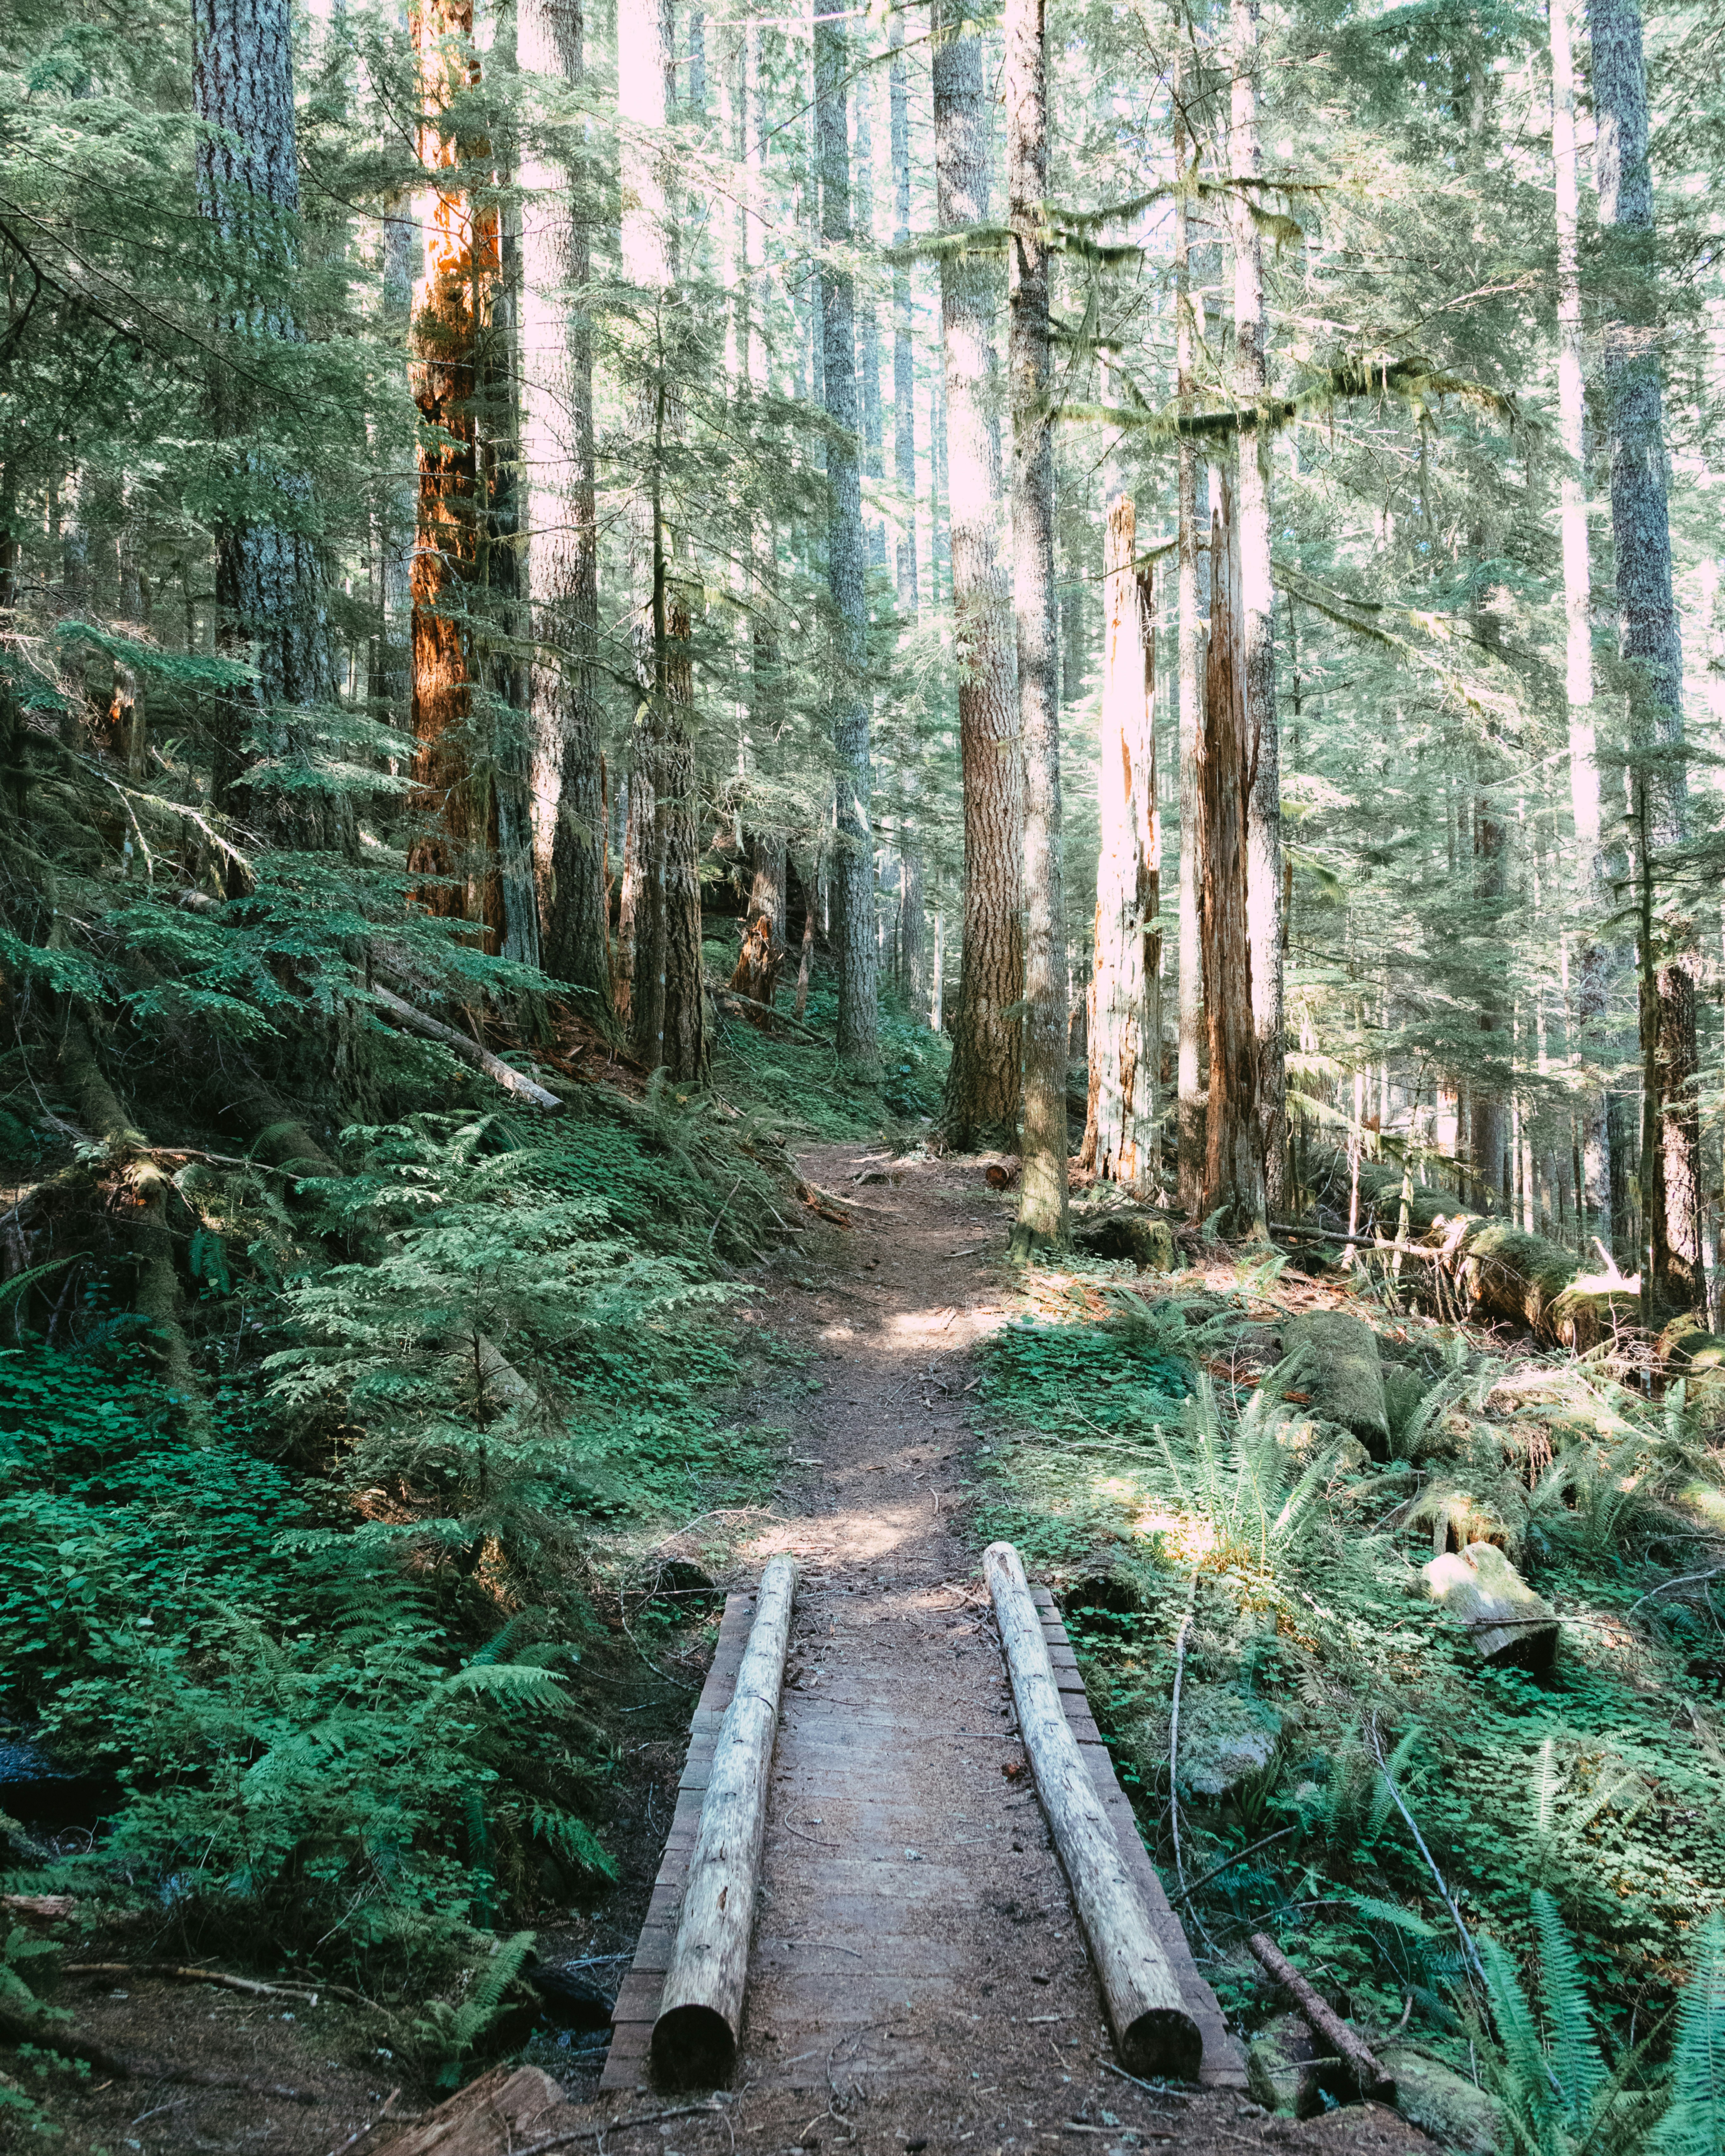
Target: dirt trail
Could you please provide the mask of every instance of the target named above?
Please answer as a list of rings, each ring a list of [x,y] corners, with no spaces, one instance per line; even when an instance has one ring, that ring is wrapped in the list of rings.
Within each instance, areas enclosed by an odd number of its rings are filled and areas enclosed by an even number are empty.
[[[810,1296],[795,1292],[770,1314],[776,1328],[813,1353],[821,1392],[799,1399],[776,1522],[746,1553],[752,1572],[781,1549],[802,1563],[739,2071],[723,2127],[685,2120],[633,2129],[702,2156],[737,2142],[772,2150],[870,2145],[885,2149],[1126,2149],[1153,2141],[1201,2149],[1338,2142],[1382,2151],[1423,2147],[1422,2138],[1383,2110],[1352,2110],[1309,2127],[1271,2121],[1236,2094],[1151,2092],[1118,2073],[1081,1933],[1027,1775],[1002,1773],[1021,1758],[971,1540],[957,1532],[976,1435],[970,1415],[974,1348],[1022,1306],[1001,1269],[1013,1202],[988,1188],[984,1160],[896,1160],[870,1147],[839,1146],[806,1153],[802,1171],[853,1211],[845,1270]],[[653,2107],[644,2078],[610,2098],[621,2117]]]
[[[843,1199],[855,1218],[825,1284],[787,1289],[766,1314],[776,1329],[810,1352],[821,1391],[794,1394],[789,1460],[769,1527],[742,1553],[751,1578],[774,1550],[794,1551],[802,1568],[740,2071],[717,2111],[686,2116],[682,2100],[639,2087],[567,2092],[525,2071],[501,2101],[501,2073],[401,2133],[377,2117],[391,2067],[386,2047],[365,2068],[336,2064],[376,2042],[331,2026],[285,2028],[285,2001],[208,2003],[208,1994],[148,1988],[157,2027],[197,2020],[204,2051],[252,2073],[316,2082],[315,2106],[134,2086],[76,2107],[92,2142],[113,2152],[242,2148],[290,2156],[500,2156],[547,2141],[614,2156],[793,2156],[854,2148],[887,2156],[1050,2156],[1055,2150],[1122,2156],[1153,2143],[1225,2156],[1253,2148],[1353,2149],[1377,2156],[1431,2146],[1387,2111],[1353,2107],[1305,2126],[1267,2118],[1236,2093],[1153,2092],[1118,2073],[1085,1947],[1027,1775],[1001,1772],[1023,1755],[1009,1735],[1009,1697],[969,1540],[956,1532],[977,1435],[970,1416],[974,1348],[1022,1306],[1003,1260],[1013,1202],[987,1188],[985,1161],[893,1160],[872,1147],[838,1146],[804,1155],[803,1173]],[[81,2010],[113,2041],[136,2028],[141,1999]]]

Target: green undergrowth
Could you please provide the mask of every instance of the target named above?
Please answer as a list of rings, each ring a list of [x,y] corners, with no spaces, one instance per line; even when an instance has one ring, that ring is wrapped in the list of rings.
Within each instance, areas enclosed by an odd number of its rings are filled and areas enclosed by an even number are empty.
[[[1279,1311],[1261,1274],[1230,1293],[1104,1288],[1108,1314],[1008,1327],[989,1352],[985,1399],[993,1427],[979,1464],[978,1532],[1011,1536],[1057,1585],[1095,1709],[1170,1893],[1189,1883],[1188,1933],[1226,2010],[1250,2030],[1276,2007],[1242,1942],[1264,1928],[1370,2030],[1408,2029],[1430,2056],[1471,2076],[1483,2059],[1510,2116],[1515,2082],[1505,1981],[1538,1987],[1540,1889],[1572,1948],[1589,2023],[1647,2102],[1638,2114],[1650,2133],[1682,2001],[1717,1979],[1718,1941],[1702,1922],[1725,1900],[1725,1636],[1702,1574],[1725,1558],[1712,1533],[1722,1472],[1701,1402],[1641,1398],[1596,1360],[1504,1358],[1453,1332],[1361,1306],[1377,1327],[1390,1382],[1392,1457],[1373,1463],[1345,1433],[1309,1420],[1297,1362],[1276,1364]],[[1450,1522],[1501,1543],[1562,1620],[1553,1671],[1487,1668],[1425,1594],[1420,1573]],[[1620,2110],[1593,2137],[1538,2107],[1544,2124],[1522,2147],[1625,2146]],[[1183,1633],[1178,1866],[1169,1784],[1170,1699]],[[1566,2016],[1547,2011],[1539,2042],[1557,2041]]]
[[[788,1163],[758,1116],[655,1086],[642,1102],[579,1088],[555,1122],[498,1109],[419,1110],[341,1133],[341,1177],[296,1182],[194,1161],[180,1179],[187,1333],[202,1399],[172,1394],[123,1257],[80,1259],[55,1304],[9,1298],[0,1358],[0,1738],[28,1742],[74,1779],[75,1806],[0,1822],[0,1873],[8,1889],[76,1892],[87,1912],[131,1912],[166,1949],[346,1975],[376,1991],[476,1993],[496,1937],[614,1876],[623,1743],[655,1733],[645,1694],[678,1726],[716,1604],[698,1576],[655,1555],[668,1533],[712,1508],[755,1504],[771,1491],[783,1435],[738,1417],[737,1401],[782,1351],[735,1275],[781,1229]],[[421,2015],[429,2063],[479,2062],[477,2024]]]
[[[838,992],[824,964],[814,970],[803,1019],[794,1032],[788,1024],[769,1035],[740,1017],[721,1015],[713,1053],[713,1082],[722,1096],[752,1102],[789,1137],[831,1142],[879,1137],[883,1128],[917,1127],[937,1114],[950,1055],[949,1041],[906,1012],[894,993],[883,991],[878,1011],[879,1068],[871,1074],[839,1060],[834,1046]],[[788,1020],[793,998],[793,979],[781,983],[778,1007]],[[707,946],[710,976],[720,963],[719,946]]]

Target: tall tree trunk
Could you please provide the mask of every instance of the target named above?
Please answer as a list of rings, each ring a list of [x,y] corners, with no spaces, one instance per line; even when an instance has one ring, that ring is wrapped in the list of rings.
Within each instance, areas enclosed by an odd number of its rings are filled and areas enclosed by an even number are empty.
[[[610,998],[598,682],[598,588],[592,332],[581,291],[589,278],[589,246],[583,199],[588,175],[536,150],[521,161],[522,461],[531,493],[526,572],[532,644],[533,845],[545,930],[544,964],[553,976],[592,992],[603,1011]],[[574,88],[583,80],[583,23],[581,0],[518,0],[518,64],[555,85]]]
[[[1108,506],[1104,538],[1104,665],[1097,773],[1099,853],[1087,1032],[1089,1071],[1088,1109],[1081,1163],[1102,1180],[1153,1190],[1159,1178],[1156,1088],[1160,1047],[1159,936],[1147,927],[1159,911],[1160,867],[1153,718],[1154,654],[1151,572],[1136,570],[1136,511],[1131,497],[1120,495]]]
[[[1253,1017],[1247,854],[1252,746],[1245,703],[1244,612],[1239,545],[1230,492],[1225,485],[1212,520],[1210,552],[1210,629],[1203,721],[1199,738],[1199,873],[1202,891],[1204,981],[1209,1068],[1204,1214],[1221,1214],[1224,1229],[1236,1234],[1261,1230],[1266,1219],[1261,1142],[1255,1094],[1259,1059]]]
[[[674,177],[665,126],[672,100],[674,60],[670,0],[621,0],[618,14],[619,108],[622,127],[622,268],[650,313],[654,339],[642,362],[634,437],[647,455],[644,483],[636,488],[631,532],[634,587],[634,641],[639,694],[629,782],[634,859],[626,870],[624,904],[631,899],[632,963],[627,1006],[634,1053],[676,1081],[701,1082],[709,1055],[701,963],[691,664],[688,609],[670,588],[670,550],[663,502],[666,449],[678,427],[671,347],[680,331],[675,300],[675,224],[670,199]]]
[[[877,483],[884,477],[884,444],[880,377],[881,355],[879,318],[871,285],[866,279],[856,299],[856,357],[859,372],[858,408],[864,476]],[[875,78],[870,70],[859,74],[855,85],[855,141],[856,168],[855,236],[860,252],[871,254],[874,244],[874,184],[872,116]],[[865,529],[867,559],[872,566],[886,567],[886,531],[876,516],[869,516]]]
[[[1598,134],[1595,165],[1609,311],[1602,338],[1610,449],[1611,508],[1620,654],[1635,675],[1630,699],[1636,738],[1649,747],[1676,752],[1682,748],[1682,654],[1672,580],[1657,321],[1657,273],[1641,26],[1636,0],[1589,0]],[[1653,1206],[1651,1294],[1656,1306],[1684,1310],[1703,1305],[1699,1111],[1696,1095],[1695,978],[1698,965],[1692,922],[1667,922],[1656,971],[1657,1106],[1663,1203]],[[1686,784],[1680,755],[1671,753],[1645,778],[1647,839],[1656,860],[1683,843]]]
[[[907,254],[910,241],[910,135],[902,13],[895,9],[890,18],[890,133],[894,191],[893,347],[893,387],[896,479],[903,521],[896,546],[896,587],[900,613],[914,616],[918,608],[916,515],[917,484],[915,446],[915,366],[912,333],[911,272]]]
[[[1286,1195],[1286,1145],[1281,823],[1271,549],[1271,434],[1262,424],[1241,434],[1239,443],[1239,527],[1245,692],[1252,767],[1247,838],[1249,922],[1251,949],[1253,1016],[1259,1054],[1257,1110],[1261,1127],[1266,1204],[1279,1210]],[[1257,180],[1261,167],[1257,103],[1259,0],[1230,0],[1234,48],[1230,157],[1237,190],[1231,204],[1234,242],[1236,394],[1243,408],[1262,405],[1267,384],[1260,236],[1252,214],[1258,190],[1237,184]]]
[[[513,128],[504,128],[493,148],[486,183],[502,206],[497,214],[498,271],[480,339],[477,419],[482,509],[480,583],[488,624],[480,669],[487,706],[483,747],[496,799],[497,860],[503,917],[501,954],[514,963],[537,968],[542,958],[542,923],[534,856],[530,668],[521,657],[530,627],[523,608],[520,307],[521,250]],[[494,69],[509,97],[518,15],[512,8],[501,14],[492,49]]]
[[[877,1062],[876,990],[878,957],[875,923],[869,701],[861,679],[865,661],[866,610],[858,427],[852,279],[843,261],[850,240],[845,36],[837,17],[816,14],[814,26],[816,85],[815,119],[823,249],[820,280],[824,404],[830,422],[827,453],[829,584],[836,620],[837,683],[834,733],[837,766],[838,1014],[835,1043],[839,1058],[868,1067]]]
[[[1054,475],[1050,414],[1050,272],[1045,203],[1050,157],[1044,0],[1009,0],[1005,23],[1009,243],[1009,371],[1012,415],[1012,524],[1019,719],[1024,758],[1024,886],[1025,903],[1025,1010],[1020,1199],[1011,1252],[1021,1260],[1040,1249],[1065,1247],[1069,1234],[1066,1086],[1069,1014],[1062,850],[1057,632],[1055,601]]]
[[[1010,1137],[1019,1118],[1024,956],[1020,910],[1023,763],[1014,691],[1014,636],[1009,588],[997,542],[1004,521],[995,355],[993,342],[993,272],[985,255],[954,250],[942,254],[941,273],[951,578],[959,671],[959,725],[964,824],[964,884],[961,981],[942,1122],[946,1141],[957,1149]],[[947,234],[989,223],[988,105],[984,99],[981,40],[962,23],[957,0],[934,0],[933,78],[938,228]]]
[[[1561,453],[1560,514],[1565,613],[1570,788],[1575,843],[1573,894],[1579,917],[1574,1004],[1581,1060],[1594,1067],[1609,1050],[1604,1035],[1613,963],[1601,925],[1609,908],[1594,716],[1590,572],[1585,475],[1584,346],[1580,294],[1574,73],[1568,0],[1549,0],[1549,35],[1553,81],[1552,131],[1558,251],[1558,390]],[[1586,1257],[1594,1236],[1610,1237],[1609,1122],[1604,1081],[1590,1068],[1577,1109],[1582,1177],[1577,1248]]]
[[[506,927],[497,857],[497,798],[484,760],[476,758],[473,690],[478,676],[471,624],[481,571],[479,402],[482,316],[500,267],[495,214],[476,209],[463,183],[460,147],[446,129],[449,101],[477,75],[471,54],[472,0],[422,0],[413,16],[422,104],[418,155],[429,177],[418,219],[424,247],[413,311],[413,392],[422,418],[417,542],[412,576],[412,724],[415,743],[410,804],[422,826],[408,854],[409,870],[425,879],[415,901],[432,914],[473,922],[490,950],[501,950]]]
[[[1204,543],[1199,497],[1201,461],[1197,444],[1183,437],[1178,447],[1178,782],[1180,835],[1178,874],[1178,994],[1177,1056],[1177,1136],[1180,1205],[1194,1219],[1202,1201],[1205,1154],[1205,1108],[1202,1087],[1203,967],[1198,853],[1200,821],[1198,768],[1207,660],[1208,597],[1200,551]],[[1195,178],[1195,156],[1184,120],[1184,36],[1178,42],[1174,150],[1178,189],[1174,205],[1177,389],[1183,415],[1194,409],[1199,325],[1191,289],[1189,187]]]
[[[352,841],[354,819],[342,798],[304,783],[313,748],[311,727],[295,724],[291,712],[331,701],[334,690],[310,480],[260,448],[250,449],[238,474],[249,494],[272,494],[288,514],[281,524],[229,523],[218,531],[216,587],[220,642],[249,656],[258,670],[254,686],[228,701],[213,763],[211,790],[218,805],[239,810],[275,844],[312,850]],[[304,334],[289,302],[297,266],[295,237],[299,210],[290,0],[193,0],[195,107],[201,127],[197,157],[199,207],[230,249],[230,268],[244,283],[224,326],[234,337],[300,342]],[[214,387],[218,432],[234,437],[250,432],[248,398],[239,380],[223,377]],[[282,778],[303,781],[262,790],[249,782],[260,745]]]

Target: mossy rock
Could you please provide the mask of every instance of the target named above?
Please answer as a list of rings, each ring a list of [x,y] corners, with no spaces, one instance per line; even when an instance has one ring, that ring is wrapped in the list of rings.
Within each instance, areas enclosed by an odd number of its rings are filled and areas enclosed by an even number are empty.
[[[1253,2099],[1271,2112],[1291,2116],[1296,2113],[1306,2068],[1315,2055],[1312,2037],[1302,2019],[1290,2013],[1280,2015],[1260,2029],[1250,2041],[1247,2053],[1248,2091]]]
[[[1283,1726],[1281,1716],[1266,1704],[1225,1686],[1189,1683],[1183,1688],[1180,1716],[1178,1773],[1181,1789],[1194,1796],[1214,1799],[1222,1798],[1264,1770],[1273,1758]],[[1167,1764],[1170,1717],[1165,1708],[1144,1717],[1132,1728],[1131,1742],[1147,1767]]]
[[[1386,2047],[1379,2061],[1397,2087],[1397,2109],[1404,2118],[1445,2146],[1465,2152],[1465,2156],[1495,2156],[1500,2144],[1497,2108],[1493,2100],[1464,2076],[1407,2045]]]
[[[1389,1456],[1390,1428],[1376,1334],[1363,1318],[1345,1311],[1328,1310],[1302,1313],[1284,1326],[1284,1344],[1288,1354],[1304,1356],[1297,1388],[1308,1394],[1312,1418],[1343,1429],[1360,1441],[1372,1457],[1381,1460]]]
[[[1693,1313],[1686,1313],[1668,1323],[1657,1342],[1657,1352],[1664,1360],[1689,1373],[1725,1371],[1725,1337],[1707,1331],[1704,1322]]]

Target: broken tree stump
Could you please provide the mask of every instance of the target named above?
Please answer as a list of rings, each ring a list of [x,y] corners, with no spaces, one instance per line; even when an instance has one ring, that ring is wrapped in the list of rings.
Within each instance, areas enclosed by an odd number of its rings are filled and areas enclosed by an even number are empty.
[[[1493,1543],[1476,1541],[1461,1552],[1438,1555],[1421,1570],[1428,1592],[1452,1621],[1468,1630],[1481,1661],[1493,1666],[1512,1666],[1542,1674],[1551,1667],[1558,1643],[1558,1622],[1553,1608],[1527,1587],[1510,1560]]]

